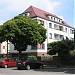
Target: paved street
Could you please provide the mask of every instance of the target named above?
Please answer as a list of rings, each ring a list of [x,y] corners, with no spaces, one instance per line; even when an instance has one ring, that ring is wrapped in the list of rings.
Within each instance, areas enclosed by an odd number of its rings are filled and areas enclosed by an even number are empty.
[[[41,69],[37,69],[25,70],[17,70],[16,67],[14,68],[10,68],[4,69],[6,68],[0,68],[0,75],[75,75],[75,68],[46,68],[39,70]]]

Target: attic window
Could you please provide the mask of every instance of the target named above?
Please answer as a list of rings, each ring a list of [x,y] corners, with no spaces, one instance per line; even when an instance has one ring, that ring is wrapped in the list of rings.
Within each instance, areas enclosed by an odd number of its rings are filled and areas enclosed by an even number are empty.
[[[62,23],[63,24],[64,24],[63,20]]]
[[[59,21],[60,23],[60,18]]]
[[[54,19],[55,21],[55,16]]]
[[[27,18],[30,14],[31,13],[26,13],[24,14],[23,15],[23,16],[27,16]]]
[[[31,14],[27,13],[24,15],[28,16]]]
[[[44,21],[43,20],[39,20],[41,25],[44,25]]]
[[[49,16],[49,18],[50,20],[52,16]]]
[[[53,19],[52,15],[51,18],[52,19]]]

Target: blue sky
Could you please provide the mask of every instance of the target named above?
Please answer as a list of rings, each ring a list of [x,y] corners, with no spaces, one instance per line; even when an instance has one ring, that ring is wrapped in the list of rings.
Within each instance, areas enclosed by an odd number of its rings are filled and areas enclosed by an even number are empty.
[[[25,10],[31,5],[39,8],[51,13],[56,15],[61,18],[70,25],[70,26],[75,27],[74,20],[75,22],[75,14],[74,16],[75,9],[74,11],[75,5],[74,6],[75,0],[0,0],[0,24],[2,24],[8,20],[16,16],[21,13]]]

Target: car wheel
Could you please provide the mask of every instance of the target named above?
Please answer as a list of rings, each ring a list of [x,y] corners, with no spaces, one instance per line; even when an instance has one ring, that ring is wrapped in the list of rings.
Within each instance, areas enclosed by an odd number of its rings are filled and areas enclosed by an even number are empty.
[[[26,68],[28,70],[30,70],[30,65],[27,65]]]
[[[8,65],[4,65],[4,68],[8,68]]]
[[[40,64],[39,69],[43,69],[43,65],[41,65]]]
[[[19,70],[21,70],[21,68],[16,68]]]

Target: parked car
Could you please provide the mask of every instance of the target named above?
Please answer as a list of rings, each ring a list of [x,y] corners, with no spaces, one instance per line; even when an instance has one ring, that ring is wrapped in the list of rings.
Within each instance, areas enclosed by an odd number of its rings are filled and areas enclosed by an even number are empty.
[[[23,58],[25,59],[21,59],[21,60],[17,62],[16,67],[17,65],[17,69],[21,70],[19,69],[27,69],[28,70],[33,68],[33,69],[37,68],[35,69],[42,69],[43,67],[43,63],[35,60],[33,59],[27,58]]]
[[[13,58],[0,58],[0,67],[6,67],[4,68],[11,67],[15,67],[16,65],[16,60]]]

